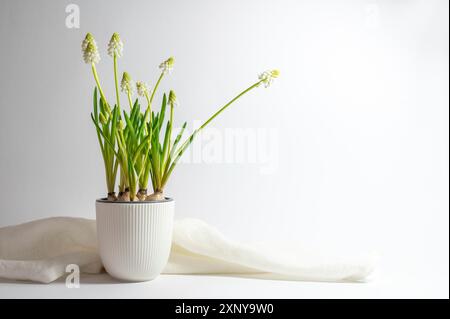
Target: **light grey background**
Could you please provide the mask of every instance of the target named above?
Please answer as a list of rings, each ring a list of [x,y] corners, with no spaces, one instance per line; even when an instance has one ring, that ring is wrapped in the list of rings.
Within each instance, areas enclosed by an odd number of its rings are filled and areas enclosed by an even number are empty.
[[[162,84],[162,90],[176,89],[181,104],[175,114],[177,122],[202,120],[241,89],[255,80],[258,73],[268,68],[280,68],[281,76],[270,89],[260,88],[245,97],[212,124],[222,132],[227,128],[273,129],[278,132],[277,145],[278,169],[271,174],[261,174],[258,164],[181,164],[175,172],[166,192],[176,199],[176,216],[202,218],[233,238],[257,241],[264,239],[298,241],[305,245],[322,245],[355,251],[377,250],[381,256],[380,279],[403,286],[397,296],[448,296],[448,154],[449,113],[448,102],[448,1],[263,1],[259,0],[195,1],[0,1],[0,122],[0,227],[55,215],[95,218],[94,200],[105,193],[104,172],[94,129],[89,117],[94,83],[88,66],[82,62],[80,44],[86,32],[91,31],[97,40],[102,58],[98,68],[107,95],[113,99],[112,63],[105,50],[112,32],[119,32],[124,42],[124,57],[119,60],[119,69],[129,71],[133,78],[153,83],[158,75],[158,64],[172,54],[176,59],[175,71]],[[80,29],[67,29],[65,8],[71,2],[80,6]]]

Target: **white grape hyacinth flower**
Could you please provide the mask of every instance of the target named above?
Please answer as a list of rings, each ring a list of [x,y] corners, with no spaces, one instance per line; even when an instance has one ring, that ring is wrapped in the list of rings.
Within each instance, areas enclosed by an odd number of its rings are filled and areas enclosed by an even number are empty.
[[[98,63],[100,60],[100,56],[97,49],[96,45],[92,42],[90,44],[89,42],[83,53],[83,56],[84,62],[89,64],[92,63]]]
[[[123,53],[123,42],[122,42],[118,33],[114,33],[112,36],[108,45],[108,55],[112,57],[115,55],[118,57],[121,57]]]
[[[169,57],[168,59],[160,64],[159,67],[162,71],[164,74],[171,73],[171,72],[173,69],[174,63],[174,59],[173,57]]]
[[[86,49],[89,43],[92,42],[96,45],[95,39],[93,37],[91,33],[87,33],[83,41],[82,42],[82,46],[81,44],[83,54]]]
[[[280,72],[278,71],[280,70],[269,70],[265,71],[258,76],[259,80],[261,80],[264,85],[266,88],[270,86],[273,82],[275,78],[279,77]]]
[[[121,91],[131,95],[133,94],[133,91],[134,87],[133,82],[131,78],[127,72],[124,72],[123,75],[121,82]]]
[[[89,64],[92,63],[97,63],[100,61],[100,57],[95,39],[93,38],[92,34],[88,33],[87,34],[85,38],[82,43],[82,49],[84,62]]]
[[[137,81],[136,84],[137,92],[139,96],[144,96],[149,93],[149,90],[147,84],[143,82],[139,81]]]

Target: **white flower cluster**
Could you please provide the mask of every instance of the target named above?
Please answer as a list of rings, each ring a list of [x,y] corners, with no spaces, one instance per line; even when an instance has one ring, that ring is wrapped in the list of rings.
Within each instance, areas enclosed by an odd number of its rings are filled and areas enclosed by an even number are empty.
[[[112,36],[108,45],[108,56],[109,54],[113,58],[115,54],[117,57],[121,57],[123,53],[123,42],[122,42],[118,33],[114,33]]]
[[[133,82],[131,78],[127,72],[124,72],[123,75],[121,82],[121,91],[131,95],[133,94],[133,91],[134,87]]]
[[[87,34],[85,38],[82,43],[82,47],[83,57],[85,63],[97,63],[100,61],[100,57],[95,39],[93,38],[92,34],[88,33]]]
[[[258,77],[262,82],[266,88],[270,86],[274,80],[274,79],[278,77],[280,73],[278,70],[267,70],[259,75]]]
[[[149,90],[147,84],[143,82],[137,80],[136,85],[138,95],[143,96],[144,96],[149,93]]]
[[[165,74],[170,73],[172,71],[174,64],[174,59],[172,56],[165,61],[161,63],[159,67],[162,71]]]

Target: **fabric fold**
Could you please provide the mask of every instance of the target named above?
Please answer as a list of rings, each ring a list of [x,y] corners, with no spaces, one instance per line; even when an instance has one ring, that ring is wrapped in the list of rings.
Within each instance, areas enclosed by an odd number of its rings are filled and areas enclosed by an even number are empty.
[[[373,270],[374,259],[371,255],[354,258],[333,257],[329,255],[303,250],[297,245],[281,245],[272,250],[266,245],[246,245],[228,239],[213,227],[200,220],[190,219],[175,220],[172,247],[168,263],[162,273],[169,274],[210,274],[269,279],[320,281],[365,281]],[[95,220],[65,217],[55,217],[33,221],[19,225],[0,228],[0,278],[19,280],[28,280],[45,283],[51,282],[66,274],[66,266],[73,263],[79,266],[82,273],[100,273],[103,267],[97,250],[96,229]]]

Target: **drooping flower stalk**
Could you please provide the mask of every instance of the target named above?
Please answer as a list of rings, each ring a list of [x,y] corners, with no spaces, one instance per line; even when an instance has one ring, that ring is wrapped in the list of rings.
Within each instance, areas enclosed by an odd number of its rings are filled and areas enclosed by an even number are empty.
[[[162,192],[173,170],[177,164],[180,158],[192,142],[199,132],[203,129],[220,114],[232,104],[241,97],[255,88],[263,84],[267,87],[273,82],[273,80],[279,76],[279,70],[272,70],[262,73],[259,77],[259,81],[258,81],[240,93],[222,107],[209,118],[185,140],[185,142],[175,151],[173,159],[170,158],[171,162],[166,164],[167,166],[160,184],[156,191],[161,192],[160,198],[165,198],[162,195]]]

